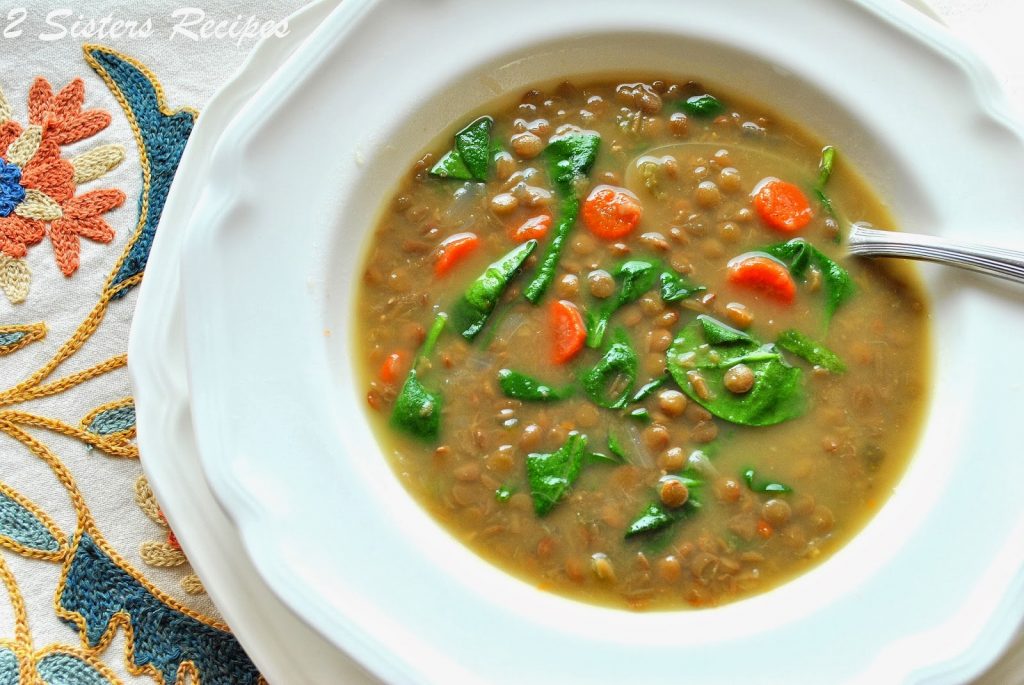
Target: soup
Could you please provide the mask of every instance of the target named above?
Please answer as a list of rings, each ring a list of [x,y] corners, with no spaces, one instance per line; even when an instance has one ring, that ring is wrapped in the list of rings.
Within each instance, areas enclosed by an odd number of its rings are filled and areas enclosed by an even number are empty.
[[[582,600],[633,609],[713,606],[766,590],[814,566],[851,538],[892,492],[916,440],[927,392],[929,348],[925,299],[907,267],[844,257],[842,232],[851,220],[893,225],[883,206],[835,152],[795,125],[722,91],[711,92],[699,84],[656,81],[561,84],[464,119],[415,163],[384,210],[369,246],[356,306],[367,401],[380,442],[405,486],[438,521],[483,557],[538,587]]]

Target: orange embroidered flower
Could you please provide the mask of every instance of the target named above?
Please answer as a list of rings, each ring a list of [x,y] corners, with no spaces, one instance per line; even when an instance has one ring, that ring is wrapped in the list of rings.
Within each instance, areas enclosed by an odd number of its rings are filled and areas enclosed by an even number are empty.
[[[0,93],[0,185],[0,252],[15,258],[25,257],[29,246],[39,243],[48,231],[57,264],[64,275],[70,276],[79,268],[80,238],[108,244],[116,234],[101,216],[124,203],[125,195],[118,189],[97,190],[75,196],[78,185],[97,179],[121,162],[124,152],[119,146],[105,145],[86,152],[69,161],[61,155],[61,146],[78,142],[97,134],[110,124],[110,114],[98,109],[82,110],[85,94],[83,80],[76,79],[55,94],[46,78],[37,78],[30,89],[28,99],[29,125],[25,128],[10,119],[10,106]]]

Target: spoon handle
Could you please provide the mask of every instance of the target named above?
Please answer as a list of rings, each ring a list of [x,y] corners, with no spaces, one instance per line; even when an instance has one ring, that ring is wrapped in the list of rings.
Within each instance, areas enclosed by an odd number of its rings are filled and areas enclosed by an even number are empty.
[[[924,260],[954,266],[1003,278],[1024,284],[1024,252],[938,238],[932,236],[873,229],[861,224],[853,224],[849,233],[848,250],[851,255],[882,257],[894,257]]]

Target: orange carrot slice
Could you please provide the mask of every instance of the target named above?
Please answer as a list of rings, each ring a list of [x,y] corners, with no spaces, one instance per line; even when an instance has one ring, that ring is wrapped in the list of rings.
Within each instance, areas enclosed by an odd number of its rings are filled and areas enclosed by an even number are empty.
[[[808,200],[801,190],[794,184],[774,178],[767,178],[757,185],[753,195],[753,204],[761,219],[771,227],[782,232],[794,232],[806,226],[813,216],[813,211]]]
[[[642,206],[636,196],[626,189],[605,185],[599,185],[593,189],[583,204],[582,215],[584,222],[591,232],[604,239],[616,239],[627,235],[635,229],[643,214]]]
[[[435,275],[440,276],[448,272],[455,264],[463,259],[477,248],[480,241],[476,234],[469,232],[453,234],[441,242],[436,252]]]
[[[584,346],[587,335],[586,327],[582,315],[579,310],[573,303],[566,300],[558,300],[551,303],[549,311],[550,324],[553,335],[553,349],[552,358],[555,364],[565,363],[577,355]]]
[[[796,285],[786,266],[768,255],[753,254],[755,255],[742,255],[730,261],[727,276],[729,282],[741,286],[761,291],[778,301],[787,304],[792,302],[796,293]]]
[[[508,232],[511,239],[517,243],[522,243],[532,239],[540,240],[544,238],[552,224],[552,217],[548,214],[541,214],[528,219],[520,225],[510,227]]]
[[[395,351],[388,355],[384,360],[379,370],[378,375],[379,379],[384,382],[389,384],[394,383],[404,375],[407,354],[401,351]]]

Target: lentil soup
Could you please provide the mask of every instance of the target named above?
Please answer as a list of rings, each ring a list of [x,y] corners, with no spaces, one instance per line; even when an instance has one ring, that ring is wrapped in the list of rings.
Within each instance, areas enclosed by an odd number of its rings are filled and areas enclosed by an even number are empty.
[[[771,588],[818,563],[851,538],[891,493],[912,451],[926,399],[930,352],[924,298],[909,267],[848,259],[840,242],[849,220],[893,225],[883,206],[835,152],[798,127],[730,94],[689,82],[652,81],[642,83],[596,82],[535,90],[461,122],[415,163],[384,210],[368,250],[356,311],[367,401],[380,442],[405,486],[451,533],[489,560],[538,587],[590,602],[636,609],[718,605]]]

